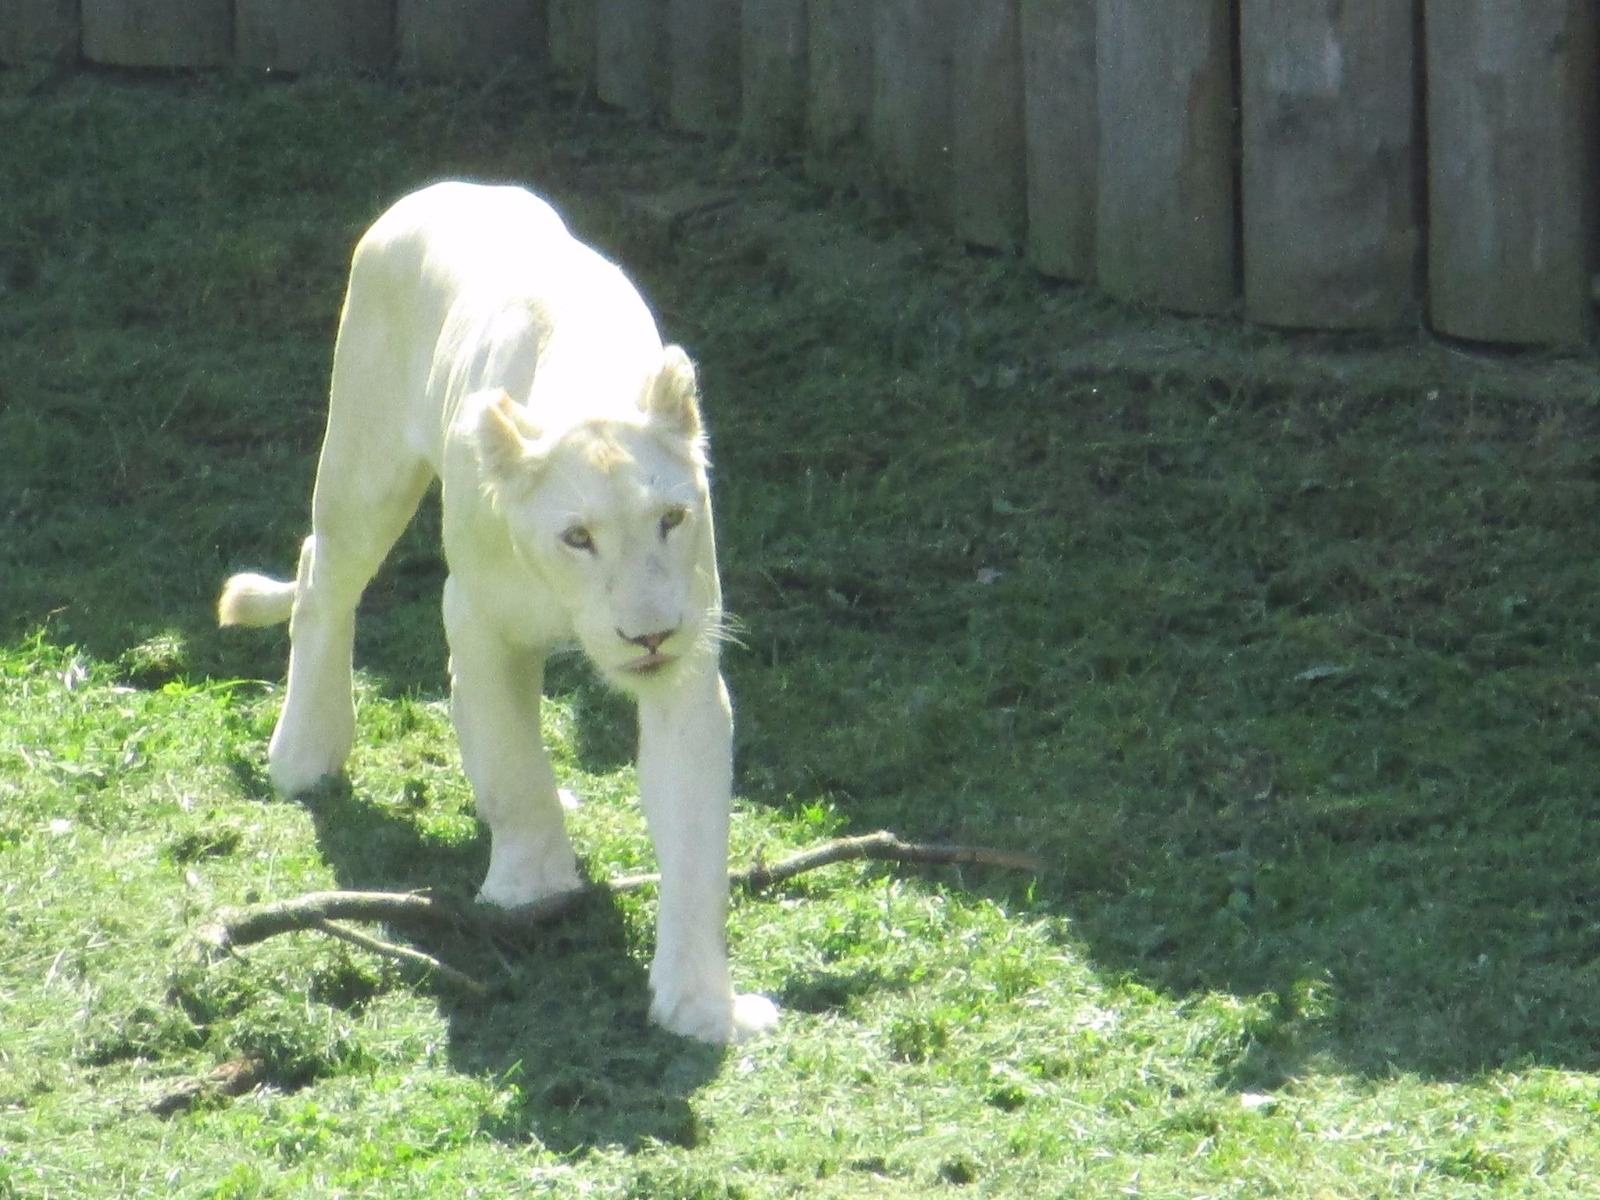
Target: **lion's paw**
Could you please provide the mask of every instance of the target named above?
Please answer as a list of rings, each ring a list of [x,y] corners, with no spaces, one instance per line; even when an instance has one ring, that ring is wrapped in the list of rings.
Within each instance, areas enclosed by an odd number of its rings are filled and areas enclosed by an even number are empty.
[[[325,702],[319,693],[303,691],[287,698],[269,743],[268,754],[269,775],[275,787],[284,795],[293,796],[312,788],[328,777],[338,775],[343,769],[353,747],[355,726],[354,706],[347,697]]]
[[[544,900],[552,896],[581,888],[583,882],[577,871],[575,859],[568,848],[543,853],[538,847],[526,848],[507,845],[505,838],[492,841],[490,867],[479,890],[478,902],[505,908],[516,908]]]
[[[343,770],[350,748],[347,742],[318,744],[310,739],[294,741],[275,738],[269,750],[268,773],[275,788],[284,796],[295,796],[311,789],[324,780],[337,775]]]
[[[729,995],[715,992],[669,996],[658,991],[651,1007],[651,1019],[667,1031],[714,1045],[742,1042],[773,1028],[778,1023],[779,1013],[775,1004],[767,997],[756,994]]]
[[[740,1042],[756,1037],[775,1028],[780,1021],[780,1010],[772,1000],[762,994],[751,993],[735,995],[732,1017],[732,1041]]]

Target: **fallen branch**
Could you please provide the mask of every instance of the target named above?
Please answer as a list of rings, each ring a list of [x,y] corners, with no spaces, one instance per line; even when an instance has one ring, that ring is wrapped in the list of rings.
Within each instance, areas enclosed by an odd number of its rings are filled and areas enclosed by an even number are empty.
[[[204,1077],[184,1081],[155,1099],[148,1107],[150,1112],[164,1118],[189,1111],[204,1102],[219,1098],[229,1098],[245,1095],[267,1079],[267,1062],[259,1056],[248,1056],[219,1065]]]
[[[947,844],[907,843],[886,830],[866,835],[832,840],[769,865],[759,864],[732,874],[732,882],[750,892],[756,892],[820,867],[846,861],[865,860],[934,865],[985,866],[1041,873],[1045,864],[1036,856],[994,849]]]
[[[868,860],[931,865],[981,865],[1040,873],[1045,867],[1037,856],[988,848],[956,845],[905,842],[887,830],[870,834],[831,840],[770,864],[761,863],[730,873],[730,885],[753,894],[812,870],[842,862]],[[604,886],[612,892],[623,892],[660,883],[658,873],[616,877]]]
[[[312,927],[331,936],[384,957],[421,968],[475,997],[486,998],[492,994],[492,989],[487,985],[425,952],[391,943],[331,920],[319,920]]]
[[[373,922],[457,935],[514,936],[551,921],[592,896],[622,894],[660,883],[656,873],[618,877],[513,909],[461,904],[418,893],[331,891],[310,893],[296,898],[224,911],[198,932],[199,940],[216,949],[231,951],[286,932],[317,930],[428,970],[477,995],[487,991],[487,987],[428,955],[360,934],[339,922]],[[753,894],[827,865],[862,860],[934,865],[985,866],[1034,872],[1043,871],[1043,863],[1036,856],[994,849],[946,844],[907,843],[888,831],[831,840],[770,864],[760,863],[730,874],[730,885]]]
[[[592,885],[545,898],[541,901],[509,909],[480,905],[466,905],[424,894],[368,891],[318,891],[289,899],[224,910],[197,931],[198,940],[213,949],[230,952],[280,934],[319,929],[323,922],[353,921],[389,924],[429,932],[451,934],[514,935],[547,923],[591,896],[615,890],[604,885]]]
[[[460,931],[468,922],[468,916],[459,906],[419,893],[344,891],[311,892],[288,900],[258,904],[240,909],[225,910],[197,933],[201,941],[220,950],[231,950],[259,942],[279,934],[315,928],[319,922],[337,920],[391,923],[448,932]]]

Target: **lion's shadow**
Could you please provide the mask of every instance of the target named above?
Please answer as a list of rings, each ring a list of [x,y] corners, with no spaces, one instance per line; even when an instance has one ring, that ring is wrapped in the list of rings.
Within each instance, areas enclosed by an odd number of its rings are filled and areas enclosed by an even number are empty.
[[[628,915],[615,899],[595,894],[548,924],[505,942],[475,935],[392,931],[386,935],[421,950],[488,986],[481,997],[416,971],[412,983],[433,990],[448,1028],[447,1057],[454,1071],[502,1084],[504,1099],[484,1125],[484,1133],[515,1143],[533,1140],[559,1154],[600,1146],[638,1147],[648,1143],[694,1144],[700,1134],[690,1096],[717,1074],[724,1052],[663,1032],[649,1022],[646,968],[630,953]],[[312,817],[319,846],[341,889],[428,892],[465,903],[488,863],[487,833],[457,846],[428,841],[405,815],[340,778],[296,799]]]

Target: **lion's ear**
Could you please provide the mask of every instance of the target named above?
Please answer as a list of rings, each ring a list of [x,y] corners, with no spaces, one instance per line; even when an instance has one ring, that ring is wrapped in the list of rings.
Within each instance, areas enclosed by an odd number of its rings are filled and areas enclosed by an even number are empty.
[[[525,476],[537,457],[531,439],[535,434],[505,391],[499,390],[493,393],[471,398],[479,403],[473,433],[478,457],[487,486],[497,491]]]
[[[703,431],[698,402],[698,390],[695,367],[684,350],[675,344],[665,348],[662,366],[645,394],[643,408],[653,422],[688,441],[699,441]]]

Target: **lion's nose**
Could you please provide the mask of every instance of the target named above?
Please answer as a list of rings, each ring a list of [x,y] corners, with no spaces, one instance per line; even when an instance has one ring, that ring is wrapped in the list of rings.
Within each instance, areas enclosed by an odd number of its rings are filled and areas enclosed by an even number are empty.
[[[661,647],[677,630],[671,629],[636,635],[628,635],[618,628],[617,633],[625,642],[642,647],[647,653],[654,654],[659,652]]]

